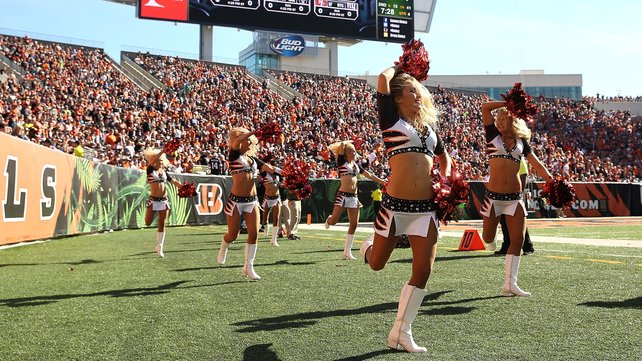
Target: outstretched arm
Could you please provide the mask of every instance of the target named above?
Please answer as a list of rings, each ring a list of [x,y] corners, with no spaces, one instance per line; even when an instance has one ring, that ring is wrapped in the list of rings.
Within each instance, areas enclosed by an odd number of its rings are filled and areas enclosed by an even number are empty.
[[[538,157],[532,152],[527,156],[527,158],[528,162],[536,173],[547,181],[547,182],[553,180],[553,177],[546,167],[542,164]]]
[[[494,118],[492,114],[492,111],[499,108],[504,107],[506,102],[504,101],[489,101],[491,102],[486,102],[482,104],[482,119],[483,123],[485,126],[490,125],[494,123]]]
[[[387,181],[383,179],[373,174],[372,174],[366,170],[363,170],[362,174],[366,177],[370,179],[375,182],[380,183],[378,184],[384,185],[386,182]]]
[[[257,164],[259,167],[260,171],[264,172],[263,171],[271,173],[276,173],[281,174],[281,169],[274,166],[268,163],[266,163],[257,157],[252,158],[257,162]]]
[[[178,180],[172,178],[171,183],[178,188],[179,188],[182,186],[182,182],[181,184]]]

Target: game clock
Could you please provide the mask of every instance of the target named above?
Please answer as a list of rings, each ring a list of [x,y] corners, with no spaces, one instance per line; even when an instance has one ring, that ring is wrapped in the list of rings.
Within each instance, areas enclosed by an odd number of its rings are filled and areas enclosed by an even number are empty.
[[[139,18],[185,22],[200,24],[242,28],[249,30],[261,30],[292,33],[310,34],[331,37],[404,43],[414,37],[413,0],[188,0],[139,0],[137,5]]]

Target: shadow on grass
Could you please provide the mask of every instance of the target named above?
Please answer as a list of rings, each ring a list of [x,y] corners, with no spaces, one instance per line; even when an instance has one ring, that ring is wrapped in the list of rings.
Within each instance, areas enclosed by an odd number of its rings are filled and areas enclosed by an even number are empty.
[[[209,239],[211,240],[207,240],[188,242],[180,242],[180,245],[184,245],[201,244],[208,244],[216,246],[220,246],[220,240],[219,240]]]
[[[614,308],[625,308],[638,309],[642,309],[642,297],[634,298],[622,301],[597,301],[581,303],[578,305],[591,307]]]
[[[281,360],[275,352],[270,349],[270,346],[272,346],[272,342],[267,344],[263,344],[253,345],[246,348],[243,353],[243,361],[277,361]]]
[[[35,306],[50,304],[61,300],[91,297],[110,296],[115,298],[122,297],[126,297],[149,296],[166,294],[174,290],[218,286],[236,283],[244,283],[247,281],[234,281],[205,285],[183,286],[182,285],[192,281],[187,280],[183,281],[178,281],[155,287],[148,287],[106,291],[82,294],[68,294],[28,297],[8,299],[0,299],[0,306],[14,307]]]
[[[211,252],[215,250],[213,246],[212,248],[207,248],[189,249],[169,250],[164,250],[164,254],[181,253],[196,252],[200,252],[204,251]]]
[[[307,254],[328,253],[333,253],[342,252],[343,250],[343,248],[338,248],[334,249],[331,249],[314,251],[296,252],[291,253],[294,254],[298,254],[302,255]],[[355,251],[359,251],[357,250],[352,250]]]
[[[479,258],[497,258],[499,257],[491,253],[492,254],[479,254],[476,252],[472,254],[469,253],[467,254],[450,255],[444,256],[438,256],[435,258],[435,262],[450,261],[466,259]],[[389,263],[412,263],[412,258],[408,258],[406,259],[402,259],[390,261]],[[459,251],[448,251],[451,252],[461,252]]]
[[[440,301],[442,302],[435,301],[443,295],[453,292],[454,291],[440,291],[442,292],[437,292],[427,295],[424,300],[424,305],[427,299],[430,306],[446,306],[439,308],[433,308],[419,311],[420,314],[425,315],[457,315],[471,312],[477,307],[456,307],[451,305],[494,299],[503,298],[503,297],[499,295],[486,297],[481,297],[469,298],[451,301]]]
[[[401,351],[388,348],[388,349],[381,350],[377,351],[373,351],[362,355],[353,356],[345,358],[334,360],[337,361],[358,361],[367,360],[382,355],[401,352],[405,352],[406,351]]]
[[[74,265],[79,266],[77,265],[97,264],[105,262],[106,261],[99,261],[91,259],[86,259],[84,260],[77,261],[71,262],[66,262],[44,263],[33,263],[11,264],[0,264],[0,268],[4,267],[15,266],[33,266],[56,265]],[[117,261],[121,261],[123,260],[119,260]]]
[[[186,238],[201,237],[205,236],[210,237],[208,236],[222,235],[226,233],[224,232],[212,232],[192,233],[194,232],[186,233],[177,233],[169,232],[168,235],[168,239],[170,239],[170,237],[184,237]]]
[[[317,323],[320,319],[334,317],[339,317],[388,312],[395,312],[398,306],[397,302],[373,305],[354,309],[341,309],[337,310],[308,312],[239,322],[232,325],[242,327],[235,332],[244,333],[249,332],[268,331],[292,328],[301,328],[311,326]],[[430,306],[440,306],[457,304],[501,297],[499,296],[476,298],[472,298],[453,301],[435,302],[431,302],[452,291],[443,291],[430,294],[425,297],[423,307]],[[420,310],[420,313],[426,315],[452,315],[472,312],[476,307],[443,307],[434,309]]]
[[[268,263],[254,264],[255,267],[272,266],[280,266],[284,265],[293,266],[314,265],[317,262],[291,262],[286,260],[283,260],[272,263]],[[216,269],[235,268],[242,268],[244,264],[238,264],[233,266],[221,265],[223,266],[216,265],[209,267],[198,267],[178,269],[174,270],[174,272],[184,272],[195,271]]]
[[[176,253],[199,252],[205,251],[210,252],[219,250],[217,249],[219,248],[211,247],[213,248],[184,249],[170,250],[164,249],[164,253],[167,254]],[[132,254],[128,255],[132,257],[136,257],[147,258],[141,256],[147,256],[152,254],[156,257],[156,252],[153,250],[149,251]],[[230,250],[234,250],[236,248],[230,248]]]
[[[319,319],[334,317],[338,317],[385,312],[396,310],[397,303],[385,303],[383,304],[375,305],[353,309],[349,309],[326,311],[317,311],[259,319],[234,323],[233,325],[243,327],[236,331],[241,333],[263,331],[269,331],[282,329],[307,327],[317,323]]]

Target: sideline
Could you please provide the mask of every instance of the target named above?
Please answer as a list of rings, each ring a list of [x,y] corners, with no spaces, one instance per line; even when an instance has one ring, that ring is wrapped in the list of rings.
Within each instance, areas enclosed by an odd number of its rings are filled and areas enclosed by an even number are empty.
[[[549,219],[529,219],[528,222],[530,228],[550,227],[551,225],[560,226],[560,223],[574,223],[574,226],[583,225],[610,225],[623,226],[635,224],[642,225],[642,217],[603,217],[599,218],[571,218]],[[539,243],[555,243],[613,247],[642,248],[642,240],[593,239],[581,238],[573,238],[546,236],[531,236],[533,241]],[[476,229],[481,232],[482,226],[482,220],[465,220],[458,222],[452,222],[448,225],[442,228],[442,235],[450,237],[461,238],[465,229]],[[54,239],[47,239],[43,240],[38,240],[22,242],[0,246],[0,251],[6,249],[48,242]],[[299,225],[299,229],[325,231],[324,223],[308,224],[303,223]],[[372,227],[372,223],[359,223],[356,231],[362,233],[373,233]],[[330,230],[340,231],[347,231],[348,227],[348,223],[340,223],[335,225],[331,226]],[[202,226],[186,225],[181,227],[200,227]],[[498,239],[501,239],[501,230],[498,231]],[[68,237],[74,237],[93,234],[83,234]],[[101,234],[105,232],[98,232],[95,234]]]
[[[537,243],[558,243],[597,246],[614,247],[642,248],[642,240],[593,239],[581,238],[573,238],[546,236],[535,236],[531,235],[532,240]],[[450,237],[461,238],[465,229],[476,229],[481,233],[482,225],[482,220],[468,220],[456,223],[452,223],[442,228],[442,235]],[[581,218],[582,222],[597,225],[607,223],[611,224],[616,223],[622,224],[641,223],[642,219],[639,217],[617,217],[616,219],[610,218],[610,222],[603,218]],[[299,224],[300,229],[325,231],[324,224]],[[364,233],[373,233],[372,227],[372,223],[359,223],[356,231]],[[542,220],[541,222],[546,223],[557,222],[555,223],[579,221],[577,218],[567,218],[556,220]],[[348,227],[348,223],[339,223],[330,227],[330,230],[336,230],[347,231]],[[539,222],[532,222],[535,220],[529,220],[529,226],[533,228],[537,228]],[[501,230],[499,230],[498,237],[501,241]]]

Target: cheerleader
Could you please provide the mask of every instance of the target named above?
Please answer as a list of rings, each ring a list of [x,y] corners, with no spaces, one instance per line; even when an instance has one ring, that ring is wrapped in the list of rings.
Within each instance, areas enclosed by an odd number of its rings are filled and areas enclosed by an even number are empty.
[[[167,195],[166,183],[170,183],[180,188],[181,183],[174,179],[165,171],[165,167],[169,166],[170,163],[161,149],[151,148],[147,148],[143,153],[147,163],[147,182],[150,187],[150,197],[147,204],[145,219],[145,225],[150,226],[154,219],[155,213],[158,213],[158,221],[156,252],[160,257],[164,257],[165,224],[170,208]]]
[[[490,177],[486,187],[485,199],[479,213],[483,216],[483,233],[482,237],[488,250],[494,251],[496,247],[496,239],[497,228],[500,216],[504,215],[506,223],[510,236],[510,245],[506,253],[504,281],[501,291],[502,296],[530,296],[531,294],[517,286],[517,277],[520,264],[520,256],[525,237],[527,213],[522,192],[523,186],[519,175],[521,158],[525,157],[533,169],[547,181],[552,181],[552,176],[534,153],[529,142],[531,133],[523,119],[519,118],[507,109],[507,101],[490,101],[482,104],[482,119],[486,134],[487,152],[489,159],[489,169]],[[496,117],[491,113],[496,110]]]
[[[349,227],[346,236],[342,258],[346,260],[352,260],[356,259],[352,254],[351,250],[359,218],[360,209],[363,205],[358,201],[357,176],[360,174],[378,183],[383,185],[385,181],[363,169],[355,162],[357,155],[355,147],[352,141],[341,141],[332,144],[328,147],[335,157],[341,182],[340,188],[336,195],[332,214],[327,219],[325,223],[325,228],[327,229],[338,222],[344,210],[347,210],[349,222]]]
[[[427,348],[416,345],[412,336],[411,325],[417,315],[426,292],[426,285],[436,257],[436,245],[438,238],[438,228],[431,171],[436,157],[439,161],[442,176],[450,176],[451,160],[437,131],[438,113],[431,94],[414,76],[402,72],[398,65],[385,70],[379,75],[377,90],[378,116],[391,173],[374,226],[375,236],[362,243],[360,252],[373,270],[383,270],[395,247],[399,236],[407,234],[412,251],[412,271],[410,280],[402,287],[396,320],[388,336],[388,346],[396,349],[401,348],[408,352],[426,352]]]
[[[227,232],[223,237],[216,261],[221,265],[225,263],[228,249],[230,244],[235,241],[239,234],[242,216],[247,224],[247,235],[244,264],[242,271],[243,275],[253,280],[259,280],[260,276],[254,271],[254,265],[257,249],[257,236],[259,225],[259,206],[256,188],[254,179],[259,171],[273,173],[275,168],[259,160],[256,156],[258,139],[254,135],[255,131],[250,131],[246,128],[236,127],[229,130],[229,150],[228,161],[233,183],[230,195],[224,209],[228,227]]]
[[[265,189],[263,204],[263,217],[262,224],[266,235],[268,235],[270,228],[268,224],[268,219],[270,212],[272,215],[272,223],[270,244],[274,246],[279,247],[277,240],[278,233],[280,229],[279,221],[282,205],[280,194],[280,182],[281,170],[275,167],[274,172],[265,171],[261,172],[260,179]]]

